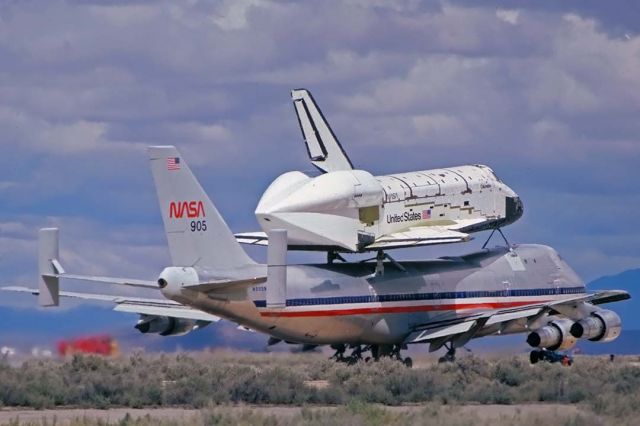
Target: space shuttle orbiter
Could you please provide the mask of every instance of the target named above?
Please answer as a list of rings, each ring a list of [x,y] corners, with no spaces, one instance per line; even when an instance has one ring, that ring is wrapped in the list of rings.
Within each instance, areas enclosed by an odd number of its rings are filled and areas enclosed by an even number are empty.
[[[354,169],[353,165],[309,92],[304,89],[292,90],[293,102],[310,160],[323,174],[315,177],[296,171],[286,173],[277,178],[267,189],[258,204],[255,213],[263,232],[236,234],[238,241],[249,244],[268,245],[266,232],[275,229],[287,229],[289,248],[301,250],[360,252],[406,247],[468,241],[471,233],[501,227],[517,221],[523,215],[523,205],[517,194],[497,177],[490,167],[483,165],[469,165],[377,176],[364,170]]]

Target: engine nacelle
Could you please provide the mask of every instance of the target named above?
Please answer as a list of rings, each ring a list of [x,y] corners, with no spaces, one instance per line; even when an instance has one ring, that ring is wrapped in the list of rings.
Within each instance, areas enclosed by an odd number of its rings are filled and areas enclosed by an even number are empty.
[[[558,350],[565,350],[569,349],[575,345],[577,339],[571,334],[570,330],[573,324],[571,320],[565,318],[561,319],[557,319],[550,322],[545,326],[538,329],[529,334],[527,338],[527,342],[530,346],[548,349],[553,351]]]
[[[620,335],[621,329],[621,320],[617,313],[610,310],[597,310],[588,317],[584,318],[572,325],[570,331],[573,336],[577,338],[583,338],[599,342],[609,342],[615,339]]]
[[[197,271],[192,267],[166,267],[161,273],[158,280],[158,285],[165,297],[174,300],[182,295],[182,289],[186,286],[199,284],[199,277]]]
[[[153,316],[143,315],[135,326],[135,328],[144,334],[152,333],[151,334],[157,333],[163,336],[175,336],[184,335],[190,332],[203,327],[209,324],[209,322],[203,321],[199,321],[188,319],[160,316]]]

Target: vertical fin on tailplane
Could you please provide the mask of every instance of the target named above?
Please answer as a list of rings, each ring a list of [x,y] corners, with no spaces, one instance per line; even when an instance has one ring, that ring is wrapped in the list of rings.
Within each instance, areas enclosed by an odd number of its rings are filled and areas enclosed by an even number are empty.
[[[152,172],[155,184],[173,266],[197,266],[218,269],[231,269],[255,263],[241,247],[222,217],[201,186],[176,148],[172,146],[153,146],[148,148]]]
[[[309,157],[313,165],[324,172],[329,172],[345,170],[352,170],[353,166],[351,162],[309,91],[305,89],[296,89],[291,91],[292,99],[299,123],[306,145]]]

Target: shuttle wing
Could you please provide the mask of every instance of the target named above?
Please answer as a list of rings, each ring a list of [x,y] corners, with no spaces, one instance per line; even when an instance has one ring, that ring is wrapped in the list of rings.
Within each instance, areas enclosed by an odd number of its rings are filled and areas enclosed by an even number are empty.
[[[309,157],[313,165],[324,172],[329,172],[343,170],[352,170],[353,166],[351,162],[313,98],[310,92],[305,89],[296,89],[291,92],[292,99],[298,120],[306,145]]]
[[[396,248],[419,246],[436,244],[453,243],[468,241],[472,238],[468,234],[452,230],[442,226],[422,226],[420,227],[414,227],[404,231],[381,236],[371,244],[366,246],[366,249],[374,250]]]
[[[405,231],[381,236],[372,243],[363,247],[363,251],[400,248],[450,243],[464,242],[473,239],[468,234],[452,230],[442,226],[425,226],[421,227],[415,227]],[[268,246],[268,238],[265,232],[248,232],[235,234],[237,241],[242,244],[262,246]],[[297,246],[289,246],[289,249],[304,249]]]
[[[471,232],[467,230],[474,230],[472,229],[489,221],[487,218],[475,218],[473,219],[459,219],[454,221],[455,223],[451,225],[447,226],[447,229],[454,230],[462,232]]]
[[[142,298],[122,296],[62,291],[58,294],[62,297],[113,303],[115,306],[113,310],[121,312],[126,312],[144,315],[164,316],[168,317],[200,321],[217,322],[220,318],[202,311],[197,310],[167,299]],[[40,290],[19,286],[2,287],[1,290],[25,293],[29,293],[37,296]]]

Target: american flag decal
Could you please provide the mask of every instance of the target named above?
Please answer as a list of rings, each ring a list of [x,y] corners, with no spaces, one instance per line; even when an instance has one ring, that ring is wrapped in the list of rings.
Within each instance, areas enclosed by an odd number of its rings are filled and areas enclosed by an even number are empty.
[[[178,157],[169,157],[171,158],[167,158],[167,170],[171,171],[174,170],[180,170],[180,158]]]
[[[423,220],[430,219],[431,217],[431,210],[429,209],[422,211],[422,218]]]

